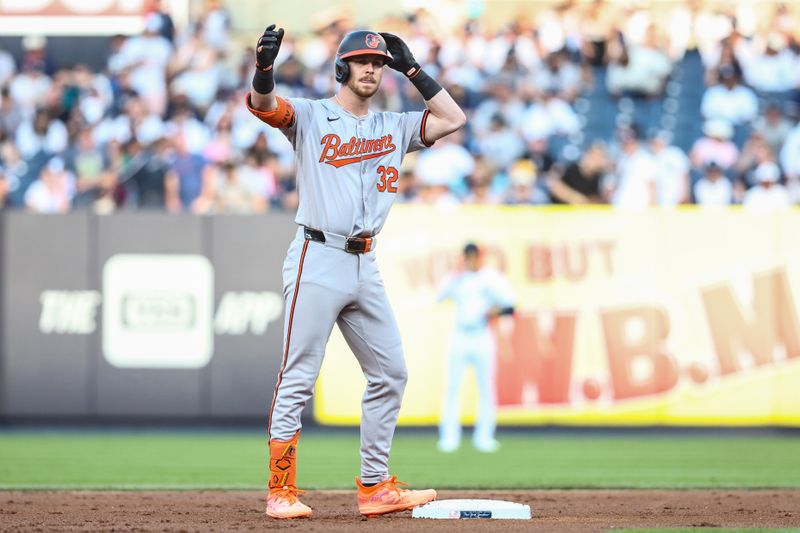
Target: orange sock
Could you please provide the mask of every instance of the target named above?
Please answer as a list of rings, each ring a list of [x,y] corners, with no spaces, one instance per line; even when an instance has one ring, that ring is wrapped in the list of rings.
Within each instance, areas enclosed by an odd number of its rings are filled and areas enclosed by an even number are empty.
[[[270,454],[270,472],[269,487],[270,489],[288,486],[296,487],[296,465],[297,447],[300,431],[298,430],[290,441],[283,441],[272,439],[269,442]]]

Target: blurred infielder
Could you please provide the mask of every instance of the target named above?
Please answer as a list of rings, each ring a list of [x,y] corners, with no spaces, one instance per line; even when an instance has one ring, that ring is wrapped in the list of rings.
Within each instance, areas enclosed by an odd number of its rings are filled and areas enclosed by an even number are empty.
[[[440,425],[440,438],[438,446],[441,451],[452,452],[460,446],[461,428],[459,420],[459,394],[464,370],[469,365],[474,366],[479,395],[478,415],[472,443],[479,451],[492,452],[497,450],[498,444],[494,437],[496,424],[495,419],[496,397],[494,389],[495,377],[495,339],[489,327],[489,320],[497,316],[514,314],[514,300],[510,285],[500,272],[482,266],[480,250],[475,244],[469,243],[464,248],[464,270],[445,279],[438,297],[439,301],[452,300],[456,306],[456,323],[452,336],[448,364],[448,381]]]
[[[359,512],[369,516],[410,509],[436,498],[435,490],[405,491],[388,471],[388,457],[407,376],[400,336],[375,260],[376,238],[396,197],[399,166],[405,154],[428,146],[466,123],[463,111],[442,87],[422,70],[403,41],[395,35],[359,30],[345,36],[336,53],[335,78],[342,86],[332,98],[316,100],[275,96],[272,68],[285,31],[270,24],[258,42],[253,87],[247,98],[247,107],[257,118],[282,131],[295,148],[299,205],[295,220],[299,226],[283,266],[285,306],[284,352],[269,418],[270,452],[270,476],[266,515],[277,518],[310,517],[312,510],[299,501],[296,480],[296,453],[301,424],[301,412],[313,391],[333,324],[337,324],[368,380],[362,402],[360,478],[356,478]],[[423,112],[396,113],[371,111],[368,104],[380,85],[385,65],[404,74],[422,94],[428,108]]]

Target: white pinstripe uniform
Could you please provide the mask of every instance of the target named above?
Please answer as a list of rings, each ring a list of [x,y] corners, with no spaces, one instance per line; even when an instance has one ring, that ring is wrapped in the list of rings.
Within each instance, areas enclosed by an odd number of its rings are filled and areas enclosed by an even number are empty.
[[[358,360],[368,382],[362,403],[361,436],[361,478],[364,483],[376,483],[388,478],[388,456],[407,377],[400,336],[375,260],[375,236],[380,232],[395,198],[400,164],[405,154],[426,147],[424,130],[428,112],[393,113],[371,111],[362,118],[352,114],[332,100],[293,99],[286,99],[294,116],[290,126],[281,130],[292,143],[296,154],[299,206],[295,220],[299,227],[283,265],[284,294],[286,303],[283,359],[270,415],[270,438],[283,441],[290,440],[301,427],[301,412],[312,393],[334,323],[338,324],[343,335]],[[351,253],[345,250],[346,239],[363,235],[367,253]]]
[[[494,440],[495,426],[496,395],[494,390],[496,361],[495,362],[496,344],[488,322],[488,313],[492,307],[505,308],[515,305],[512,288],[504,276],[497,271],[489,268],[482,268],[476,271],[465,271],[445,279],[438,295],[438,301],[452,300],[456,305],[456,315],[455,328],[452,335],[448,364],[448,381],[441,420],[439,448],[444,451],[452,451],[458,447],[461,436],[461,428],[459,420],[459,394],[464,371],[467,366],[474,366],[479,395],[478,414],[472,441],[478,450],[491,451],[496,445]]]

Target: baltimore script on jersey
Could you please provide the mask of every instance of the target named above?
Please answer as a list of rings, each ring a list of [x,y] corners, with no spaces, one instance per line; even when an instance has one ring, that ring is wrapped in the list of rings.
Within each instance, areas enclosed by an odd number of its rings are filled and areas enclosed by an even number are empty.
[[[396,146],[392,141],[392,135],[388,134],[376,139],[370,139],[351,137],[348,142],[342,143],[340,136],[330,133],[323,136],[320,144],[323,146],[319,162],[328,164],[338,168],[353,163],[386,155],[396,150]]]

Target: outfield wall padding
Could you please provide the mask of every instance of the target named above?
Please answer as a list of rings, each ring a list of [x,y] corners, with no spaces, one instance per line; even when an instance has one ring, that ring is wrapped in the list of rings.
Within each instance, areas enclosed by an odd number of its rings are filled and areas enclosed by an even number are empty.
[[[458,269],[463,243],[474,240],[483,245],[486,264],[505,272],[517,296],[515,317],[493,324],[497,352],[494,390],[500,425],[645,425],[800,426],[800,210],[770,213],[690,208],[622,213],[609,208],[439,208],[398,205],[377,240],[377,256],[385,286],[401,331],[409,377],[399,423],[432,426],[438,422],[447,381],[448,342],[453,329],[454,306],[436,303],[437,290],[447,273]],[[222,420],[266,418],[282,356],[283,301],[282,263],[296,227],[290,215],[202,217],[141,212],[102,216],[80,213],[52,217],[7,211],[0,220],[0,418],[14,418]],[[336,327],[328,348],[312,406],[316,423],[358,425],[365,379]],[[463,423],[475,421],[476,387],[468,369],[461,398]]]
[[[283,300],[281,270],[285,253],[296,227],[289,215],[196,217],[149,213],[124,213],[106,217],[80,213],[61,216],[43,216],[14,212],[0,214],[2,257],[0,289],[2,323],[0,327],[0,417],[30,417],[220,419],[266,417],[282,355]]]

